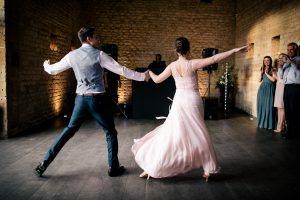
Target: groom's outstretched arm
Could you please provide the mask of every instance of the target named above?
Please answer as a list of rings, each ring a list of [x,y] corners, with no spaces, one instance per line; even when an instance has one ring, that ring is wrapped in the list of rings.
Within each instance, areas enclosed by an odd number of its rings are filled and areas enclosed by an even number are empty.
[[[130,69],[126,67],[121,65],[117,62],[111,57],[102,51],[100,51],[100,65],[110,71],[123,76],[129,79],[135,80],[138,81],[147,81],[147,78],[146,73],[141,73]]]
[[[49,59],[44,61],[43,65],[44,67],[44,71],[45,71],[50,74],[53,75],[55,75],[68,69],[71,68],[68,61],[68,54],[62,58],[59,62],[52,64],[50,64],[50,60]]]

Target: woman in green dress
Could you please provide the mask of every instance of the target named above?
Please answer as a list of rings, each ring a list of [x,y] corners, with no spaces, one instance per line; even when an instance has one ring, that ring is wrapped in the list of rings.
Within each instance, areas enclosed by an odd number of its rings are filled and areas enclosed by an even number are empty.
[[[257,99],[257,127],[272,130],[275,128],[276,124],[276,111],[274,107],[274,99],[276,84],[275,86],[276,76],[276,72],[273,71],[272,64],[272,58],[269,56],[265,56],[263,60],[263,65],[260,70],[261,72],[260,80],[261,84],[258,90]]]

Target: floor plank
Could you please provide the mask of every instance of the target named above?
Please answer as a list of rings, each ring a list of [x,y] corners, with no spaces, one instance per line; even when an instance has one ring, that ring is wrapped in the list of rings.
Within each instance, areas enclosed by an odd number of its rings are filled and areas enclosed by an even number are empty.
[[[105,138],[102,129],[92,120],[87,120],[78,132],[65,146],[45,173],[45,177],[39,178],[34,175],[32,170],[43,157],[56,136],[62,131],[63,126],[46,127],[21,136],[0,141],[0,200],[19,199],[115,199],[121,200],[178,199],[220,199],[224,200],[257,199],[287,199],[294,195],[294,199],[300,199],[299,169],[300,159],[300,139],[284,140],[278,135],[255,127],[255,121],[249,116],[242,113],[238,113],[226,119],[206,121],[215,146],[219,162],[222,168],[220,173],[213,177],[207,184],[201,179],[202,169],[196,169],[184,174],[174,177],[162,179],[142,179],[137,176],[142,172],[135,162],[130,148],[134,138],[139,138],[163,122],[158,120],[143,120],[116,118],[116,125],[119,135],[119,157],[121,164],[125,166],[127,170],[123,176],[112,178],[107,175],[107,151]],[[67,119],[57,119],[62,121],[61,125],[66,125]]]

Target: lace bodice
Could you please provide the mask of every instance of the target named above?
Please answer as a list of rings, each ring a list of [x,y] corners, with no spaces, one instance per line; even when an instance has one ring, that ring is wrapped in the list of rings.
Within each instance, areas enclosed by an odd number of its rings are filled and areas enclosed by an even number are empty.
[[[197,74],[192,68],[192,63],[191,61],[187,61],[186,65],[183,71],[182,76],[181,75],[177,70],[176,66],[178,66],[178,61],[175,61],[171,68],[173,78],[174,76],[176,87],[176,89],[194,89],[198,90],[198,83]]]

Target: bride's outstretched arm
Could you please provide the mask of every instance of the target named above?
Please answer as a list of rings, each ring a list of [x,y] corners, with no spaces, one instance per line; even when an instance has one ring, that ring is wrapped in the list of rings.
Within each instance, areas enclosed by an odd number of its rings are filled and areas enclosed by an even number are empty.
[[[247,51],[249,47],[247,46],[243,46],[243,47],[231,49],[231,50],[221,53],[215,55],[211,57],[202,59],[193,59],[192,62],[192,68],[195,70],[203,68],[203,67],[217,63],[226,58],[230,56],[235,53],[240,52]]]
[[[170,65],[169,64],[166,68],[161,74],[157,75],[155,74],[151,71],[149,71],[150,76],[152,80],[156,83],[160,83],[167,79],[167,78],[171,76],[171,74],[172,74]]]

